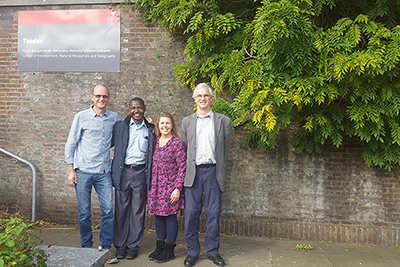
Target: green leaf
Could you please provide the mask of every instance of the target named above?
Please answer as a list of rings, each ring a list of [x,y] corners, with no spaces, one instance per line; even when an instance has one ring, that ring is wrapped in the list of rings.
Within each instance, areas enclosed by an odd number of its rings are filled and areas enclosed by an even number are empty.
[[[219,96],[225,99],[213,102],[213,108],[229,115],[235,127],[243,126],[250,132],[242,140],[246,144],[268,150],[276,148],[276,138],[289,126],[296,152],[321,152],[329,139],[335,147],[341,147],[345,138],[356,138],[365,148],[363,156],[367,165],[389,169],[400,161],[397,148],[400,144],[400,84],[399,80],[400,66],[400,7],[396,1],[381,1],[375,5],[366,0],[335,1],[331,0],[233,1],[159,0],[137,0],[131,9],[140,11],[143,17],[152,22],[162,25],[187,42],[184,52],[186,58],[174,65],[174,70],[181,85],[192,89],[200,82],[210,82]]]
[[[14,247],[15,246],[15,242],[12,240],[7,240],[5,243],[6,246],[10,247]]]

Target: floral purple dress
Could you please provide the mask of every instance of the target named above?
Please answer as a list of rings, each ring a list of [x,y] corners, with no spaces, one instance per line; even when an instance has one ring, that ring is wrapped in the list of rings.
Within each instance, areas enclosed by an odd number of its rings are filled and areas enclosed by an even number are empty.
[[[160,137],[157,138],[153,156],[153,160],[151,184],[148,195],[148,211],[150,215],[167,216],[178,213],[179,210],[184,208],[184,195],[183,188],[186,171],[186,154],[183,141],[175,136],[172,137],[163,147],[159,147],[159,141]],[[181,191],[179,200],[171,205],[170,197],[175,188],[177,188]]]

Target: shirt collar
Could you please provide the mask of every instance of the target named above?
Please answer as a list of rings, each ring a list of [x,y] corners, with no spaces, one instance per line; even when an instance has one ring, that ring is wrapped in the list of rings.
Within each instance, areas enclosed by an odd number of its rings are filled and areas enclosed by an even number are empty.
[[[203,118],[210,117],[212,120],[214,115],[212,110],[209,110],[211,111],[207,114],[203,116],[199,116],[197,112],[196,111],[197,118]]]
[[[144,117],[141,125],[141,126],[137,128],[145,127],[146,129],[147,127],[144,121],[145,120]],[[132,124],[137,125],[131,117],[130,122],[130,126],[134,125]]]
[[[100,115],[95,112],[94,113],[93,107],[93,105],[90,109],[90,112],[93,117],[100,116]],[[109,115],[109,111],[107,109],[103,115],[108,116]]]

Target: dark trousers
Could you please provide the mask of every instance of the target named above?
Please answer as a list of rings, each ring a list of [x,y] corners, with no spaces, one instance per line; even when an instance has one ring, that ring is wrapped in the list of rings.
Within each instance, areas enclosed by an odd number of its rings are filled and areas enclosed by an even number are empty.
[[[139,250],[139,245],[143,239],[145,224],[145,215],[147,198],[147,194],[145,178],[145,169],[137,170],[132,170],[125,167],[123,170],[121,180],[121,190],[115,190],[115,203],[114,226],[114,245],[117,249],[122,248],[128,249],[132,248]]]
[[[216,167],[214,166],[206,168],[196,168],[196,174],[193,185],[192,187],[185,187],[185,238],[188,248],[188,255],[194,256],[198,256],[201,250],[199,240],[200,218],[203,205],[205,210],[206,218],[205,248],[208,256],[212,257],[218,254],[220,230],[220,218],[222,203],[222,192],[219,187],[216,177]]]

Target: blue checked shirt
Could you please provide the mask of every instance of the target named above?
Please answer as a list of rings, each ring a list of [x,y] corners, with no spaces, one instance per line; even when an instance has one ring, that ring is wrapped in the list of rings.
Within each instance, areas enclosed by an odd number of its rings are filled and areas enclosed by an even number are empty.
[[[117,113],[107,110],[103,116],[101,117],[90,108],[90,109],[79,112],[75,116],[70,131],[65,147],[65,163],[69,164],[73,164],[74,168],[87,173],[100,173],[109,172],[111,168],[110,155],[111,142],[113,127],[116,122],[121,120]]]
[[[125,164],[132,165],[132,164],[137,165],[146,163],[146,158],[148,147],[148,129],[145,123],[142,120],[142,124],[139,126],[134,122],[132,117],[130,122],[129,137],[129,143],[126,152]]]

